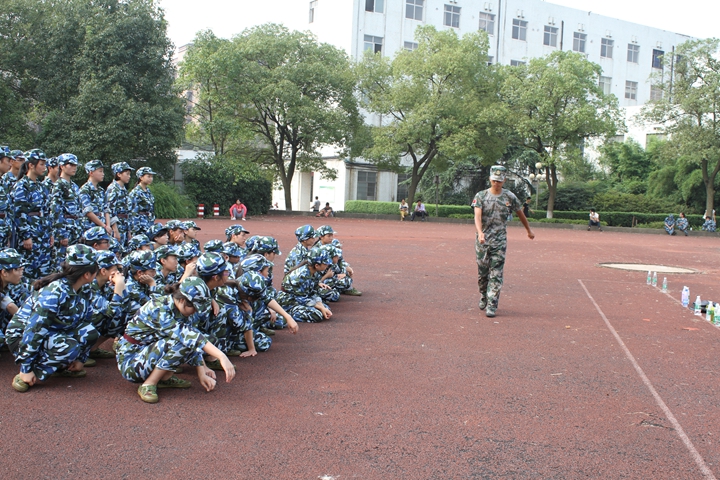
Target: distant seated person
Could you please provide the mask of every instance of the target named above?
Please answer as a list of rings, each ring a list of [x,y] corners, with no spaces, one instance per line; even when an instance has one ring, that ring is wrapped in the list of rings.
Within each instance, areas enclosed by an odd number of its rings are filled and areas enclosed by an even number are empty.
[[[669,214],[666,218],[664,223],[664,227],[666,231],[669,235],[674,235],[675,233],[675,221],[674,216],[673,214]]]
[[[428,215],[426,211],[425,206],[421,201],[422,200],[418,200],[414,210],[411,216],[411,222],[412,220],[413,222],[416,217],[420,217],[422,221],[426,221],[425,220]]]
[[[602,231],[599,214],[593,209],[590,209],[588,231],[590,231],[593,226],[594,226],[598,227],[599,231]]]
[[[405,199],[402,199],[400,204],[399,206],[399,210],[401,218],[401,221],[404,221],[404,218],[409,215],[409,205],[407,204]]]
[[[324,208],[320,209],[318,213],[317,212],[316,217],[330,217],[334,216],[333,210],[328,201],[326,204]]]
[[[702,228],[703,231],[715,232],[716,230],[716,223],[710,216],[706,216]]]
[[[676,228],[684,233],[685,236],[688,236],[689,224],[689,223],[684,213],[681,212],[679,217],[676,222]]]
[[[239,220],[246,221],[247,208],[241,201],[240,199],[237,199],[235,203],[230,208],[230,215],[232,220]]]

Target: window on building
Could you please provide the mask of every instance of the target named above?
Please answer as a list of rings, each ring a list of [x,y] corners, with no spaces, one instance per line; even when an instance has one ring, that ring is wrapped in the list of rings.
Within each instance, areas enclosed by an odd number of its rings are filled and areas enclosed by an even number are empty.
[[[406,0],[406,18],[411,19],[422,21],[423,12],[424,0]]]
[[[584,53],[587,51],[585,50],[587,34],[582,33],[578,32],[573,32],[573,51]]]
[[[359,171],[357,179],[357,200],[368,200],[373,201],[375,200],[376,184],[376,172],[363,171]]]
[[[371,51],[374,53],[382,53],[383,38],[381,37],[372,36],[368,35],[364,35],[364,51]]]
[[[481,12],[479,14],[479,30],[484,30],[490,35],[494,35],[495,15],[487,13]]]
[[[616,143],[624,143],[625,139],[625,136],[623,135],[615,135],[617,136],[610,137],[608,140],[609,142]]]
[[[404,44],[404,49],[409,51],[413,51],[417,49],[418,47],[418,43],[405,41]]]
[[[366,11],[371,12],[383,13],[384,9],[384,0],[365,0],[366,5],[365,8]]]
[[[398,174],[397,193],[396,198],[399,202],[402,199],[408,199],[408,181],[412,176],[409,174]]]
[[[613,52],[614,40],[606,38],[601,38],[601,51],[600,56],[603,58],[609,58],[609,59],[613,58]]]
[[[444,7],[444,25],[456,28],[459,28],[459,24],[460,18],[461,7],[446,4]]]
[[[516,66],[525,65],[526,62],[517,60],[511,60],[510,63],[511,66]]]
[[[652,142],[665,140],[667,139],[667,135],[663,133],[649,133],[647,134],[646,135],[646,145],[648,145]]]
[[[526,37],[527,29],[528,22],[518,19],[513,19],[512,28],[512,38],[524,41],[526,41]]]
[[[664,51],[656,49],[653,49],[652,56],[652,68],[658,69],[662,69],[663,67],[663,59]]]
[[[488,56],[487,61],[487,65],[489,66],[493,64],[494,58],[493,56]]]
[[[638,82],[630,81],[626,81],[625,84],[625,97],[626,99],[637,100],[637,96]]]
[[[546,25],[545,24],[544,29],[543,45],[554,47],[557,47],[558,28]]]
[[[309,23],[313,23],[314,21],[314,17],[315,9],[317,6],[317,0],[309,2]]]
[[[650,92],[650,101],[656,102],[662,100],[663,94],[662,87],[657,85],[651,85]]]
[[[610,95],[611,93],[612,79],[613,78],[604,76],[600,76],[599,85],[604,95]]]
[[[640,46],[635,44],[628,44],[627,57],[627,61],[631,63],[639,63],[639,54]]]

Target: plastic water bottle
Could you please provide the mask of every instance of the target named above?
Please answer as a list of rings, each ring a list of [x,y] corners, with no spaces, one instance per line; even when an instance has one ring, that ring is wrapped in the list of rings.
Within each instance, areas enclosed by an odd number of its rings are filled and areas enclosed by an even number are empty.
[[[662,291],[663,293],[667,293],[667,279],[665,276],[663,279],[662,287]]]
[[[683,308],[688,308],[689,304],[689,287],[685,286],[684,285],[682,292],[681,300]]]
[[[706,309],[706,320],[712,323],[713,319],[713,302],[708,302]]]
[[[716,325],[720,325],[720,315],[718,315],[720,312],[720,303],[715,303],[713,311],[714,319],[713,323]]]
[[[647,285],[651,285],[652,278],[651,274],[653,273],[650,271],[648,271],[647,276],[646,283]]]
[[[701,305],[700,307],[701,299],[699,295],[696,298],[695,302],[694,311],[694,315],[699,316],[701,316]]]
[[[657,287],[658,278],[657,277],[657,272],[653,272],[652,282],[652,286],[655,287]]]

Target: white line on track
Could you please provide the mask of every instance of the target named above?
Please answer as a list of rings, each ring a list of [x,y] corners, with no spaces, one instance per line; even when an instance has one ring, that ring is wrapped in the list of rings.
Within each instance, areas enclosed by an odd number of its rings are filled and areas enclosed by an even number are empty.
[[[678,435],[685,445],[706,479],[710,479],[717,480],[713,473],[707,465],[702,457],[696,449],[678,421],[662,399],[635,359],[590,293],[582,281],[579,278],[578,281],[589,298],[604,321],[607,327],[616,339],[645,385],[649,389],[655,400],[675,429]]]

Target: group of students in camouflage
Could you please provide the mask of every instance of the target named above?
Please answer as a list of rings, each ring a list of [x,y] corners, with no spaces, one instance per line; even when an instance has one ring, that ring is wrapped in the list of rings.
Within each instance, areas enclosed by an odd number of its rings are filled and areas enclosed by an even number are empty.
[[[0,208],[4,207],[0,257],[0,344],[9,350],[20,368],[11,385],[21,393],[52,376],[81,377],[100,359],[116,359],[122,377],[139,384],[138,393],[143,401],[156,404],[158,388],[188,388],[191,383],[176,376],[186,365],[195,367],[200,384],[209,391],[216,387],[216,371],[224,371],[228,383],[236,373],[229,356],[253,356],[270,348],[276,328],[298,332],[297,322],[319,322],[333,315],[326,302],[338,301],[340,294],[360,295],[352,285],[353,269],[343,260],[341,246],[331,227],[301,226],[296,232],[299,243],[288,255],[280,292],[273,287],[273,260],[281,254],[277,241],[269,236],[253,236],[240,224],[226,228],[226,241],[211,240],[202,247],[196,237],[200,229],[194,221],[171,220],[165,225],[155,222],[154,200],[148,188],[155,173],[147,167],[138,170],[138,186],[128,194],[127,187],[133,169],[125,162],[112,165],[115,180],[105,192],[99,188],[103,166],[98,160],[87,162],[88,183],[79,189],[71,180],[77,168],[77,158],[70,153],[48,160],[41,151],[15,152],[0,146],[0,172],[5,172],[0,187]],[[113,338],[113,352],[99,348],[103,343]],[[19,157],[23,161],[14,172]]]

